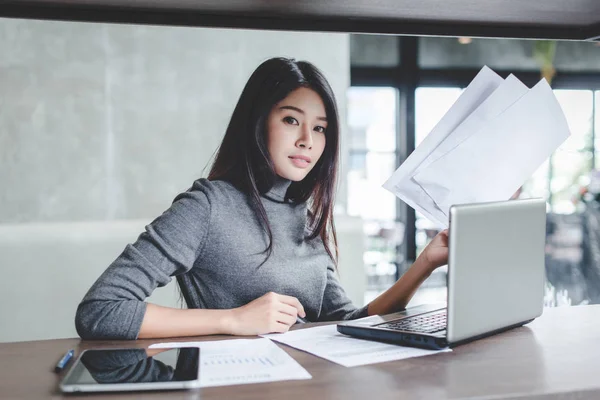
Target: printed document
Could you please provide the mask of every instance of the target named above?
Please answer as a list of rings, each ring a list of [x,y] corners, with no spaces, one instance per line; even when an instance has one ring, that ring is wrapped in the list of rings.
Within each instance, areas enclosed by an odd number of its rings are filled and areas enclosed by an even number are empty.
[[[335,324],[296,330],[280,334],[262,335],[265,337],[328,360],[346,367],[351,367],[429,355],[450,351],[449,349],[437,351],[406,347],[349,337],[338,332]]]
[[[493,119],[455,148],[424,169],[418,171],[414,178],[435,202],[445,215],[449,215],[450,205],[457,204],[506,200],[518,189],[569,135],[569,129],[559,104],[547,82],[543,79],[503,113]]]
[[[410,206],[421,213],[437,225],[444,226],[447,222],[445,215],[439,210],[434,201],[421,187],[418,183],[413,181],[412,177],[420,165],[440,144],[463,121],[505,81],[488,67],[484,67],[468,86],[454,104],[422,142],[382,186],[390,191]]]
[[[290,380],[312,379],[311,375],[289,355],[270,340],[261,338],[262,339],[239,339],[215,341],[162,343],[151,345],[150,348],[195,347],[200,348],[200,378],[202,387],[220,386]]]
[[[569,128],[562,110],[548,83],[543,79],[532,89],[528,88],[514,76],[510,75],[504,80],[485,66],[464,91],[456,102],[415,150],[383,185],[388,190],[440,227],[448,227],[449,209],[453,204],[460,204],[508,200],[518,189],[570,135]]]

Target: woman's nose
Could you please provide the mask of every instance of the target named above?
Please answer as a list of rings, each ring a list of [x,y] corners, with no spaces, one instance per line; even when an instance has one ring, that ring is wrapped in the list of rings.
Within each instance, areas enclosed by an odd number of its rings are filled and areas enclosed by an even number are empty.
[[[310,128],[311,127],[304,126],[302,129],[302,133],[297,143],[299,147],[307,148],[311,149],[313,144],[312,136],[312,132]]]

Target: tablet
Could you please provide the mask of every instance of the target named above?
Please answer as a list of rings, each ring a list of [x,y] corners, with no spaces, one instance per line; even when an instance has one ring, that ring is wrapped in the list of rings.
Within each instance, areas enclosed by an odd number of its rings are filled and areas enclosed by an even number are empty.
[[[78,392],[102,392],[192,389],[200,387],[199,362],[199,348],[195,347],[154,349],[136,348],[114,349],[95,349],[85,350],[76,361],[59,386],[61,391],[69,393]]]

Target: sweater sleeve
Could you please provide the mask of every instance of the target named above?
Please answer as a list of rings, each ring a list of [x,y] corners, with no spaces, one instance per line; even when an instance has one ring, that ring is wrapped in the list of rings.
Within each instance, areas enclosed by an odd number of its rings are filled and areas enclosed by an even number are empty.
[[[339,282],[334,266],[330,263],[327,269],[327,283],[325,289],[321,310],[319,317],[319,321],[325,321],[348,320],[360,318],[367,316],[367,306],[360,308],[356,308],[348,297],[344,289]]]
[[[169,209],[147,226],[135,243],[127,245],[122,253],[105,271],[91,287],[77,308],[75,323],[78,334],[84,339],[137,339],[147,305],[144,300],[158,287],[164,286],[171,281],[171,277],[189,271],[200,254],[207,235],[210,223],[211,205],[209,200],[210,182],[204,179],[195,182],[192,188],[176,197]]]

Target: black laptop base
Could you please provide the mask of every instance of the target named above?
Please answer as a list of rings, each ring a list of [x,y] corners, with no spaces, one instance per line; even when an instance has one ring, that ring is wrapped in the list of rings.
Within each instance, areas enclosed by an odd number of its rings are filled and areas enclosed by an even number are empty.
[[[413,334],[408,332],[388,331],[377,329],[372,330],[364,327],[360,327],[337,325],[337,329],[340,333],[354,337],[394,344],[433,350],[439,350],[447,348],[448,346],[447,340],[444,338],[429,336],[418,333]]]
[[[382,329],[370,329],[366,327],[347,326],[338,324],[337,329],[339,333],[359,338],[406,346],[435,350],[440,350],[450,347],[454,347],[510,330],[520,327],[533,321],[532,319],[518,323],[495,330],[463,340],[451,343],[447,342],[446,338],[429,336],[419,333],[399,332],[380,330]]]

